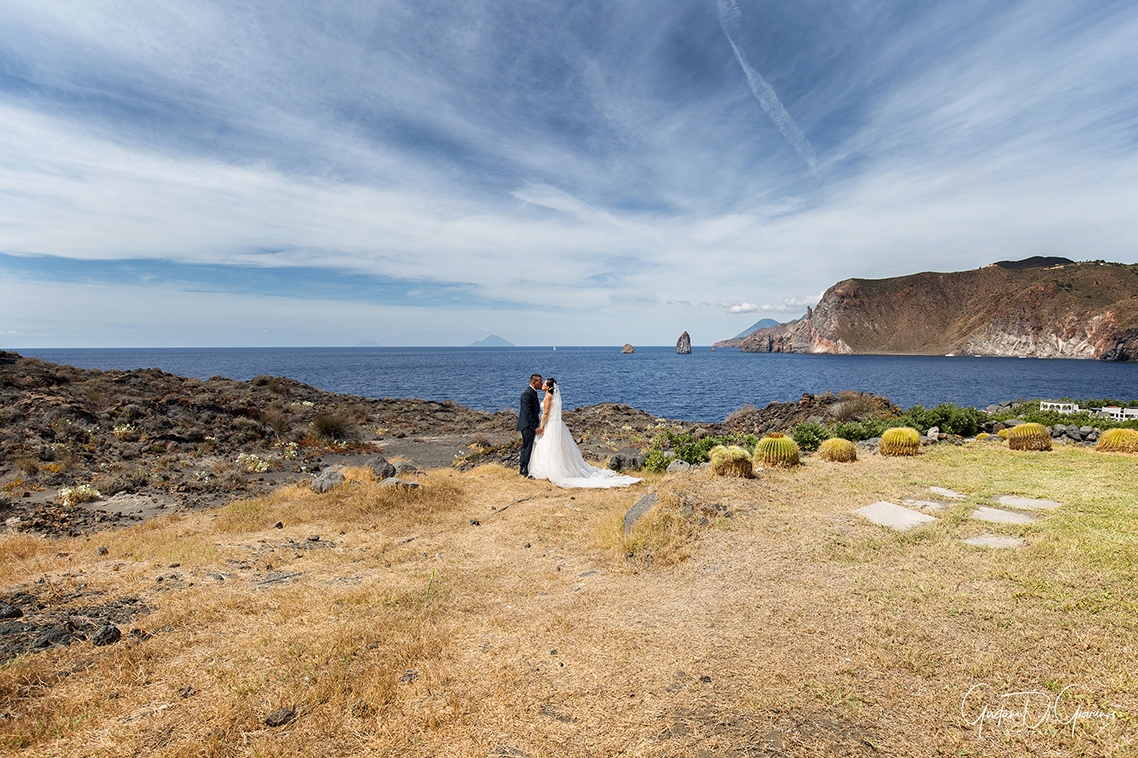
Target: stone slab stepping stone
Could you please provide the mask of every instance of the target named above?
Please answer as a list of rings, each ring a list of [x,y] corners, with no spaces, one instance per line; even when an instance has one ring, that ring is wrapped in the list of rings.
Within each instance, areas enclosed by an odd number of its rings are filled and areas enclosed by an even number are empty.
[[[936,486],[933,486],[929,488],[931,492],[942,497],[958,500],[966,499],[967,496],[950,489]]]
[[[1034,515],[985,506],[981,506],[974,510],[970,517],[979,520],[1000,523],[1023,524],[1032,523],[1037,519]]]
[[[1002,495],[997,498],[997,502],[1008,507],[1032,510],[1043,509],[1053,509],[1061,507],[1061,503],[1051,500],[1037,499],[1008,495]]]
[[[1023,539],[1015,537],[1007,537],[988,534],[976,537],[962,540],[967,544],[976,546],[996,548],[1011,548],[1018,547],[1024,543]]]
[[[938,521],[935,517],[885,501],[880,501],[871,505],[859,509],[853,512],[860,515],[876,524],[900,531],[905,531],[929,523]]]
[[[936,501],[906,498],[901,502],[908,506],[914,506],[926,511],[937,512],[943,511],[947,507],[946,504]]]

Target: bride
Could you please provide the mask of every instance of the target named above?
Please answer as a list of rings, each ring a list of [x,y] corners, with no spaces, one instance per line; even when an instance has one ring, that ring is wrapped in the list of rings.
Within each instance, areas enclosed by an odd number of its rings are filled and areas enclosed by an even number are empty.
[[[620,475],[610,470],[592,466],[586,463],[570,432],[562,420],[562,406],[560,390],[555,379],[549,377],[542,386],[546,393],[543,403],[543,413],[529,467],[530,475],[536,479],[547,479],[555,485],[565,488],[601,488],[624,487],[643,480],[633,477]]]

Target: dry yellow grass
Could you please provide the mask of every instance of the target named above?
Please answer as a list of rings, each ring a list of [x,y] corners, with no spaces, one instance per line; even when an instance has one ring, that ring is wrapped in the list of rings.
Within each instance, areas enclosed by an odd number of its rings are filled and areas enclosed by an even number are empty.
[[[140,597],[153,611],[133,623],[153,635],[98,649],[85,642],[19,658],[0,666],[0,746],[18,756],[362,756],[997,755],[1132,755],[1138,752],[1138,608],[1132,594],[1138,515],[1132,458],[1060,446],[1049,456],[1022,456],[997,445],[935,446],[916,458],[869,456],[847,467],[809,460],[796,471],[765,471],[753,480],[717,477],[710,471],[652,478],[628,490],[561,490],[490,465],[466,473],[432,471],[418,491],[386,491],[361,471],[331,494],[289,488],[264,499],[79,539],[50,541],[12,535],[0,539],[0,579],[7,591],[23,588],[66,606],[72,596]],[[982,732],[960,705],[970,688],[984,682],[992,694],[1039,690],[1051,698],[1070,685],[1059,706],[1114,716],[1085,716],[1072,727],[1049,717],[1033,730],[989,721]],[[969,495],[923,530],[897,535],[849,513],[876,500],[926,496],[935,484]],[[1064,507],[1027,526],[984,525],[965,516],[1000,493],[1057,499]],[[651,487],[661,499],[632,535],[622,534],[620,517]],[[1003,551],[970,547],[960,539],[988,532],[1023,537],[1024,547]],[[265,726],[267,714],[285,706],[299,713],[284,727]]]

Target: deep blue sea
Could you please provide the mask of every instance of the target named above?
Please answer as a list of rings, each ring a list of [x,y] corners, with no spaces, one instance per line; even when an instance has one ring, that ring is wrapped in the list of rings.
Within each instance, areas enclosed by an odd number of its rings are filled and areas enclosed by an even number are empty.
[[[504,348],[243,348],[19,349],[22,355],[83,368],[116,369],[158,368],[166,372],[205,379],[219,375],[243,381],[262,374],[288,377],[327,391],[377,398],[451,399],[466,406],[487,411],[514,409],[531,372],[558,379],[566,407],[621,402],[661,417],[691,421],[718,422],[742,406],[799,400],[803,393],[855,390],[881,394],[905,409],[915,404],[934,406],[942,402],[979,407],[1015,398],[1138,400],[1138,364],[1078,360],[921,356],[845,356],[745,353],[732,349],[693,348],[692,355],[676,355],[674,347],[647,347],[625,356],[615,347]]]

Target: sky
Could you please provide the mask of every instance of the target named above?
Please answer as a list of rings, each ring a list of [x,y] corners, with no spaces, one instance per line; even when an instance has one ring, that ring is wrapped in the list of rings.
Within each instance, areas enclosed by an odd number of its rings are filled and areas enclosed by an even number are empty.
[[[1138,8],[1133,1],[620,0],[334,0],[5,0],[0,6],[0,348],[190,346],[467,345],[494,333],[517,345],[669,345],[687,330],[696,346],[731,337],[761,318],[795,320],[837,281],[973,268],[1041,254],[1132,263],[1138,259]]]

